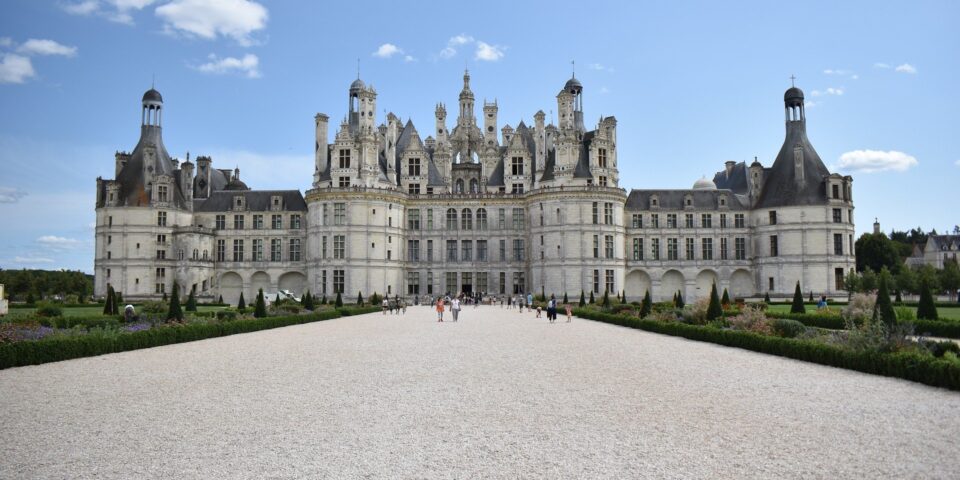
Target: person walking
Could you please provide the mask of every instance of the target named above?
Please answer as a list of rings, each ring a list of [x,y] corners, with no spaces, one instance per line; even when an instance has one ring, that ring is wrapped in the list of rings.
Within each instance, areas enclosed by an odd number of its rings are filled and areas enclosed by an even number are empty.
[[[556,319],[556,300],[554,295],[552,295],[547,305],[547,313],[548,319],[550,323],[554,323]]]
[[[528,293],[526,299],[526,304],[532,308],[533,302],[533,297],[532,293]]]
[[[435,308],[438,314],[438,322],[443,322],[443,320],[444,304],[443,299],[438,297]]]
[[[389,302],[387,297],[384,297],[383,301],[382,302],[382,311],[383,315],[386,315],[387,310],[389,306]]]
[[[451,302],[451,311],[454,323],[458,321],[458,315],[461,309],[461,303],[460,299],[455,297]]]
[[[570,304],[569,303],[565,305],[565,311],[567,318],[567,323],[570,323],[572,318],[572,308]]]

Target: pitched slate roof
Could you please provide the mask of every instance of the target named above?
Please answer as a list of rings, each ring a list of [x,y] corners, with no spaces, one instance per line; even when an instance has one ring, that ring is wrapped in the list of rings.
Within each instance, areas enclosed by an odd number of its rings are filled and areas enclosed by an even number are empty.
[[[723,170],[716,173],[713,180],[718,189],[728,189],[738,194],[746,194],[748,189],[748,171],[745,162],[739,162],[733,166],[729,175]]]
[[[210,198],[194,200],[194,212],[227,212],[233,210],[233,201],[236,196],[244,196],[246,211],[261,212],[271,211],[271,198],[277,195],[281,196],[284,211],[307,211],[307,206],[301,192],[297,190],[254,190],[252,191],[220,191],[212,192]]]
[[[812,205],[823,204],[828,201],[824,180],[830,173],[809,141],[806,134],[805,121],[789,121],[787,125],[787,133],[782,147],[771,168],[765,172],[763,186],[756,208],[767,208],[791,205]],[[794,149],[797,145],[801,147],[803,156],[803,182],[796,181],[794,162]]]
[[[694,190],[631,190],[626,202],[626,210],[650,210],[650,199],[651,195],[657,195],[659,210],[683,210],[686,206],[684,202],[687,195],[691,195],[694,208],[711,210],[719,208],[719,197],[726,193],[728,210],[737,211],[747,210],[748,206],[744,201],[743,197],[739,196],[728,190]]]
[[[168,175],[174,178],[174,182],[179,186],[179,176],[171,158],[166,150],[162,140],[161,126],[143,125],[141,129],[141,136],[129,159],[117,176],[116,180],[120,185],[120,196],[121,204],[127,206],[143,206],[148,205],[150,200],[147,192],[146,177],[148,168],[154,168],[153,175]],[[174,188],[172,193],[174,205],[185,209],[186,201],[179,188]],[[149,146],[155,148],[158,160],[150,165],[146,165],[145,152]]]

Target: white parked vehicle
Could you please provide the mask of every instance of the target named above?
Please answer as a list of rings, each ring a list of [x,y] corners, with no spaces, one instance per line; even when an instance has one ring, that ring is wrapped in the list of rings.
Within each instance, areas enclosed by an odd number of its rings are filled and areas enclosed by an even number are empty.
[[[291,292],[288,290],[279,290],[278,292],[268,293],[264,291],[264,296],[265,304],[268,306],[275,302],[279,296],[280,299],[287,299],[295,301],[299,303],[301,299],[297,297]]]
[[[8,302],[5,297],[5,292],[4,285],[0,283],[0,315],[6,315],[8,312]]]

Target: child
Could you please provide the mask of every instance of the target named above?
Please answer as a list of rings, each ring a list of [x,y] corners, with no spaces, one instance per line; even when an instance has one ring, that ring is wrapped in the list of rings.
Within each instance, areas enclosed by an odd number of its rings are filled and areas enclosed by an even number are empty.
[[[536,318],[541,318],[541,306],[538,305],[536,311]]]
[[[572,318],[572,309],[570,304],[566,304],[565,307],[565,312],[567,316],[567,323],[570,323]]]
[[[444,303],[442,298],[438,298],[436,305],[436,310],[438,314],[438,322],[443,322]]]

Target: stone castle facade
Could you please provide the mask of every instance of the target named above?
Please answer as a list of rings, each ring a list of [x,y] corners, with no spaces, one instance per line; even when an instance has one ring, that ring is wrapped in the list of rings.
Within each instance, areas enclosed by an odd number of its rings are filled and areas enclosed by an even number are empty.
[[[699,179],[690,190],[625,190],[619,187],[616,118],[603,116],[589,131],[584,124],[582,83],[571,77],[557,95],[558,125],[546,124],[544,111],[535,112],[533,124],[498,127],[498,104],[483,102],[479,123],[468,71],[464,73],[456,120],[448,122],[446,104],[436,104],[434,134],[423,139],[411,120],[404,123],[392,113],[377,125],[376,90],[359,79],[350,85],[348,111],[329,144],[329,116],[316,114],[314,187],[306,192],[250,190],[235,171],[215,169],[209,156],[181,162],[167,154],[161,136],[163,97],[152,88],[142,98],[141,138],[132,152],[117,152],[115,180],[97,179],[95,292],[103,296],[109,284],[131,298],[159,298],[177,282],[185,294],[193,288],[200,297],[236,302],[242,291],[249,300],[259,289],[332,296],[341,291],[349,299],[375,292],[421,298],[459,292],[483,292],[493,295],[533,292],[579,297],[580,292],[625,292],[628,299],[639,299],[648,289],[655,300],[670,299],[678,290],[688,299],[707,296],[713,282],[736,297],[791,295],[798,280],[806,293],[840,295],[844,275],[854,269],[852,178],[829,172],[808,140],[802,90],[794,87],[785,92],[786,140],[771,166],[730,162],[711,180]]]

